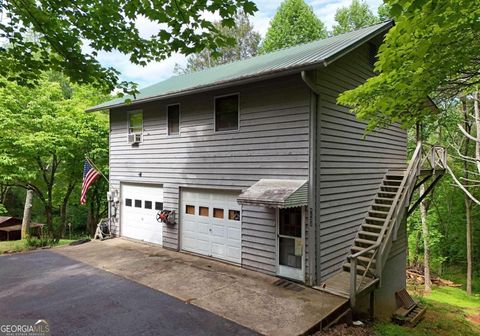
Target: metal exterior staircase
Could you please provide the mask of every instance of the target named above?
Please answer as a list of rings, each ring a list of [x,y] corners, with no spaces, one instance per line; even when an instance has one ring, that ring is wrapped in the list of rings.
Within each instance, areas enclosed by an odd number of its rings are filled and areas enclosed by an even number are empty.
[[[388,170],[384,177],[373,202],[359,230],[351,248],[351,253],[343,267],[343,271],[330,279],[322,285],[322,289],[329,292],[349,297],[351,308],[355,307],[358,296],[367,292],[372,292],[381,281],[382,271],[388,258],[393,241],[396,240],[397,233],[399,226],[433,188],[445,172],[446,158],[446,152],[443,147],[432,145],[425,145],[419,141],[406,170]],[[431,179],[433,180],[425,191],[410,208],[413,192],[422,184]],[[341,284],[349,286],[349,288],[342,288]]]

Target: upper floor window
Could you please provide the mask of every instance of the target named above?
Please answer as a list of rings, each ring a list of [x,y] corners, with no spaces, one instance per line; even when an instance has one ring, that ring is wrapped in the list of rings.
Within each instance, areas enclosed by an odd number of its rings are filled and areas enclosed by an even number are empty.
[[[128,130],[129,134],[134,133],[142,133],[143,131],[143,112],[140,110],[136,110],[138,111],[133,111],[129,112],[128,126]]]
[[[179,134],[180,111],[180,107],[179,103],[174,105],[169,105],[167,108],[167,117],[168,135],[174,135]]]
[[[239,94],[224,96],[215,98],[215,131],[219,131],[238,130],[239,126]]]

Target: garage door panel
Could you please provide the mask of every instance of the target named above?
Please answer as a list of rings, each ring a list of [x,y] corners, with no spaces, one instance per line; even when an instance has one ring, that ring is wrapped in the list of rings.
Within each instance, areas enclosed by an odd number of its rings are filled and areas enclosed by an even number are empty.
[[[240,211],[240,208],[236,200],[240,192],[224,191],[185,189],[181,191],[181,207],[180,221],[181,241],[182,249],[189,251],[206,255],[236,263],[241,263],[241,222],[228,219],[230,210]]]
[[[123,236],[154,243],[162,245],[163,241],[163,224],[156,221],[157,210],[154,209],[156,204],[163,204],[163,187],[148,185],[142,185],[122,184],[121,189],[122,206],[121,211],[121,233]]]

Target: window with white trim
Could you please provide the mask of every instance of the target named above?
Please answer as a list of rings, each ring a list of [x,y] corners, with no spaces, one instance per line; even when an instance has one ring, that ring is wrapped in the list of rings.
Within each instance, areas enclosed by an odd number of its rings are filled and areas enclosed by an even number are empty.
[[[221,131],[238,130],[239,126],[239,95],[237,94],[214,98],[215,100],[215,131]]]
[[[128,130],[129,134],[135,133],[140,134],[143,132],[143,112],[140,110],[136,110],[138,111],[133,111],[129,112],[128,117]]]

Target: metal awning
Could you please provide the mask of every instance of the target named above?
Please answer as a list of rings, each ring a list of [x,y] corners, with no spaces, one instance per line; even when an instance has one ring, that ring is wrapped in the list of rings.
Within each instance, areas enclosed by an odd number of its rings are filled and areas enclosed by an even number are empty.
[[[308,180],[288,180],[266,179],[261,179],[246,190],[236,199],[239,204],[246,204],[279,208],[286,208],[302,206],[306,206],[308,203]]]

